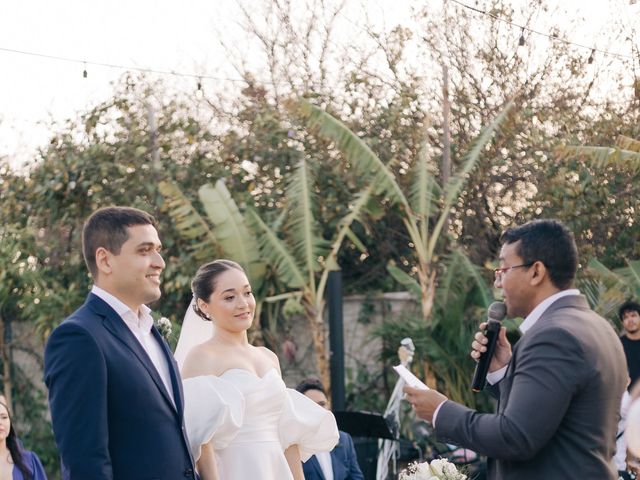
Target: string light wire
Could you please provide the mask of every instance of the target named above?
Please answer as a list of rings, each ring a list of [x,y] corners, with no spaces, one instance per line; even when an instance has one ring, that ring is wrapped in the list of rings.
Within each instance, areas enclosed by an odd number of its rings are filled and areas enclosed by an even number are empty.
[[[83,78],[87,78],[87,65],[96,66],[127,71],[134,71],[154,74],[196,79],[200,88],[203,79],[248,84],[247,80],[242,79],[190,73],[180,72],[173,70],[165,70],[154,68],[148,68],[85,60],[22,50],[0,47],[0,51],[17,54],[49,59],[54,60],[80,64],[84,65]],[[590,57],[591,63],[596,52],[605,56],[609,56],[624,59],[633,59],[632,56],[593,47],[563,39],[555,35],[539,31],[532,28],[509,21],[496,15],[476,7],[466,4],[459,0],[450,0],[460,6],[480,14],[488,16],[496,20],[521,29],[521,35],[518,43],[522,45],[524,38],[524,31],[539,35],[559,42],[589,50],[591,53]],[[276,84],[268,81],[264,81],[261,83]],[[345,17],[347,21],[355,25],[351,20]]]
[[[476,7],[464,3],[458,0],[450,0],[454,3],[473,11],[490,17],[496,20],[527,31],[550,39],[554,41],[559,41],[566,44],[589,50],[593,53],[596,52],[600,53],[606,56],[610,56],[625,59],[633,59],[633,56],[618,53],[596,48],[567,40],[561,38],[555,35],[542,32],[510,21],[491,13]]]
[[[215,76],[181,72],[151,68],[146,68],[133,66],[129,66],[84,60],[73,58],[27,51],[0,47],[0,51],[43,58],[72,63],[83,64],[86,72],[86,66],[89,65],[129,71],[136,71],[144,73],[150,73],[162,75],[169,75],[187,78],[193,78],[198,80],[205,79],[243,83],[247,83],[247,81],[242,79]]]

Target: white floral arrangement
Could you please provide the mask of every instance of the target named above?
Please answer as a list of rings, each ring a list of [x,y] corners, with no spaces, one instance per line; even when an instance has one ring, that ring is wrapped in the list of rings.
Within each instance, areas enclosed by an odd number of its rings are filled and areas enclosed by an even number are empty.
[[[166,317],[160,317],[156,323],[156,327],[163,338],[168,341],[172,333],[172,324],[170,320]]]
[[[444,459],[435,459],[430,462],[414,463],[410,465],[400,473],[399,480],[467,480],[467,476],[459,471],[455,465]]]

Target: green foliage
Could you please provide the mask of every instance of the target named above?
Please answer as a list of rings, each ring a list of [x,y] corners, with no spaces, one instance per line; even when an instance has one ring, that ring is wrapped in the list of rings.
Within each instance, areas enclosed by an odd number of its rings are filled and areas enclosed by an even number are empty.
[[[471,406],[475,405],[483,410],[488,408],[487,398],[483,395],[478,396],[473,394],[468,386],[475,366],[469,355],[472,338],[479,325],[484,319],[488,305],[492,299],[489,287],[478,267],[472,264],[462,251],[456,250],[443,259],[439,283],[434,304],[433,321],[425,326],[418,311],[410,311],[390,320],[385,320],[383,324],[374,334],[384,342],[381,361],[384,366],[396,362],[397,348],[403,338],[409,337],[413,340],[416,350],[413,363],[414,370],[424,379],[429,374],[435,375],[439,390],[453,400]]]

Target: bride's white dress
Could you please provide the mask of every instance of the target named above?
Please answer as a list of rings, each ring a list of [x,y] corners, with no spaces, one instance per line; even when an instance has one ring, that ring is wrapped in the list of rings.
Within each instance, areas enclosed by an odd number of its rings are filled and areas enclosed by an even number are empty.
[[[234,368],[226,371],[220,376],[207,375],[184,380],[185,414],[185,424],[194,458],[199,458],[202,445],[212,441],[221,480],[285,480],[293,478],[284,455],[284,450],[295,443],[299,448],[303,462],[316,452],[332,450],[339,438],[334,415],[298,392],[287,388],[276,369],[270,369],[262,378],[247,370]]]

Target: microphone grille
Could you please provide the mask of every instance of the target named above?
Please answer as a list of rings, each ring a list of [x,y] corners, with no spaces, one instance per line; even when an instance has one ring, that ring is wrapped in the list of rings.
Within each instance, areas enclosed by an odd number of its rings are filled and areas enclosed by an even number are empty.
[[[500,321],[504,319],[506,315],[506,305],[502,302],[496,301],[491,304],[488,309],[488,318],[495,320]]]

